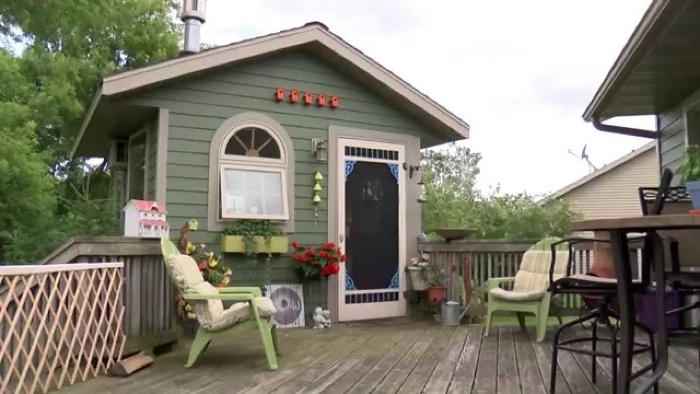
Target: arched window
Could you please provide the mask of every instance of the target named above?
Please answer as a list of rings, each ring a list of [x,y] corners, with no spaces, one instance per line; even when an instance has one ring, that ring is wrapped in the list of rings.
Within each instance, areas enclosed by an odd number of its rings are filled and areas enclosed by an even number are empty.
[[[219,156],[220,194],[221,219],[256,219],[289,220],[289,211],[287,193],[287,157],[284,146],[276,132],[263,124],[244,124],[232,128],[222,140]]]

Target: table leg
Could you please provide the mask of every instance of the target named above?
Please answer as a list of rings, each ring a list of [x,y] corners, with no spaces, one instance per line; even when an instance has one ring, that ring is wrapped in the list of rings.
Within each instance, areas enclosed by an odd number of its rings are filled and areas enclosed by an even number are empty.
[[[617,381],[617,391],[624,394],[630,393],[630,381],[632,365],[632,354],[634,339],[634,330],[635,314],[632,289],[632,276],[627,239],[627,235],[624,231],[618,230],[610,231],[612,252],[614,258],[615,270],[617,281],[617,291],[619,307],[620,329],[620,342],[619,363]]]
[[[656,305],[655,309],[656,325],[656,348],[657,352],[656,361],[651,377],[644,380],[636,392],[642,393],[647,392],[655,383],[659,381],[666,371],[668,362],[668,337],[666,329],[666,310],[665,305],[666,301],[665,296],[666,277],[665,272],[664,249],[663,241],[657,233],[650,234],[652,242],[654,273],[654,279],[656,287]]]

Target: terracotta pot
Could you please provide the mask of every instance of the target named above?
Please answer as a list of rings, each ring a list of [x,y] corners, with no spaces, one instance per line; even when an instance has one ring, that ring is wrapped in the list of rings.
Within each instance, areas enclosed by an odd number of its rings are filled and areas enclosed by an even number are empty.
[[[432,286],[427,289],[428,291],[428,300],[431,302],[439,302],[445,299],[446,299],[446,293],[447,289],[446,286]]]

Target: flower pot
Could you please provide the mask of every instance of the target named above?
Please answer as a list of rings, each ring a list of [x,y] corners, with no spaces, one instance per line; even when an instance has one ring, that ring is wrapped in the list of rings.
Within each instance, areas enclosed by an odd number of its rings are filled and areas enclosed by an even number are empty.
[[[256,237],[256,244],[253,253],[285,253],[288,251],[289,241],[287,236],[272,236],[268,242],[267,238],[259,236],[261,237]],[[246,244],[243,236],[231,235],[222,235],[221,240],[221,252],[228,253],[246,253]]]
[[[691,199],[693,209],[700,209],[700,181],[692,181],[686,183],[686,188]]]
[[[411,288],[415,291],[423,291],[428,289],[428,285],[422,277],[421,273],[421,269],[418,267],[408,267],[409,276],[411,284]]]
[[[447,289],[446,286],[432,286],[427,289],[428,291],[428,300],[431,302],[438,302],[443,300],[446,299],[446,293]]]

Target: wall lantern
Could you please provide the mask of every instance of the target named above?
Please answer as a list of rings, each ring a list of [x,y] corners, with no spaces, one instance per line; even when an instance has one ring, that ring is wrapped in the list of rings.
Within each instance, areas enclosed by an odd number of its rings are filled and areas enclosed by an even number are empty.
[[[411,179],[413,177],[414,173],[420,171],[420,166],[418,165],[411,165],[406,162],[403,163],[403,168],[404,170],[409,171],[409,179]]]
[[[418,183],[418,184],[420,188],[420,192],[419,196],[417,200],[421,204],[426,202],[425,185],[424,181],[423,180],[421,176],[421,180]]]
[[[315,156],[317,161],[322,162],[326,162],[328,159],[328,150],[327,141],[322,139],[314,138],[311,141],[311,152],[313,156]]]

